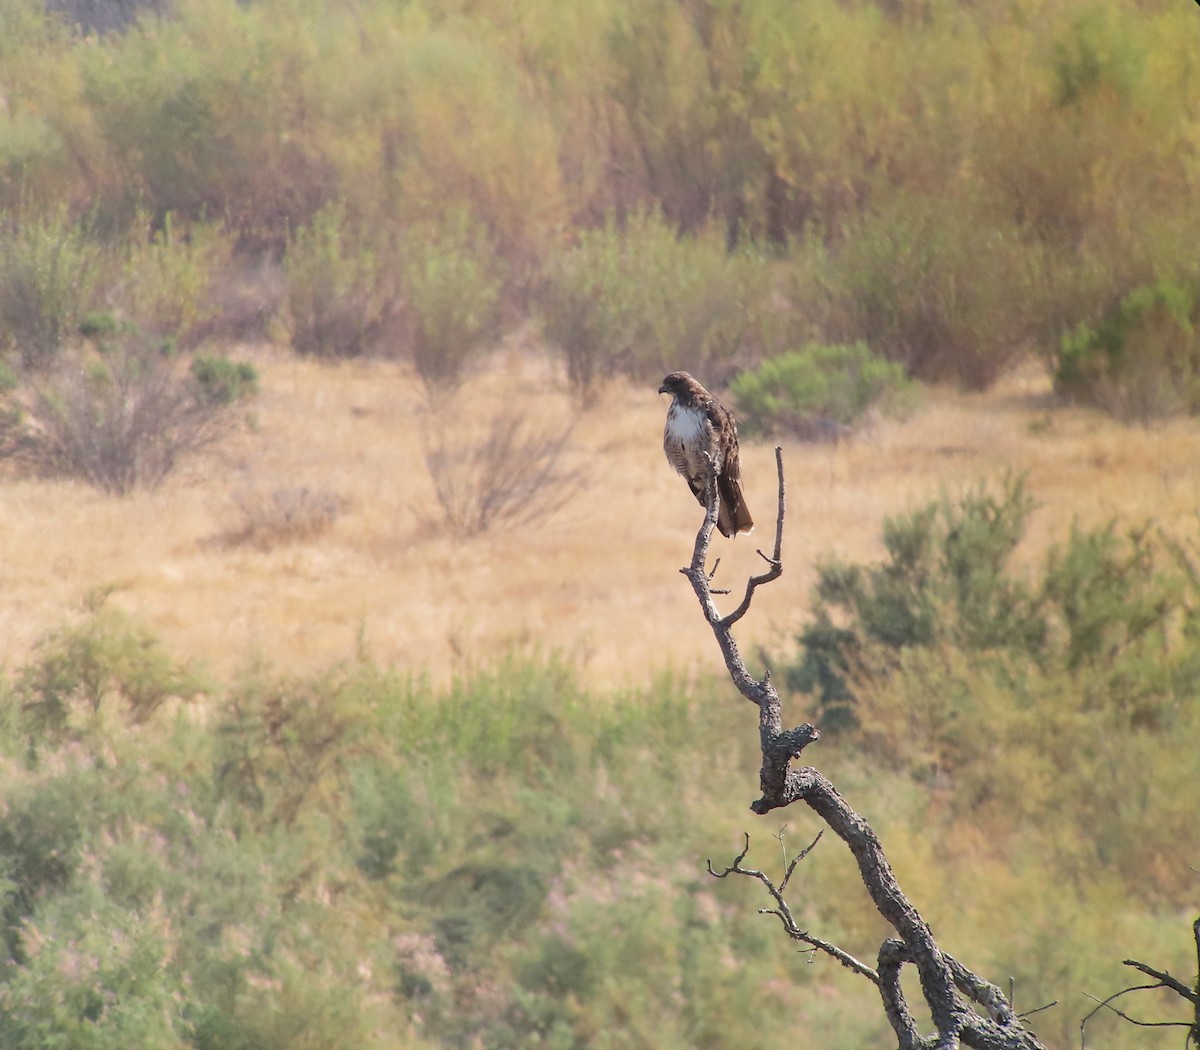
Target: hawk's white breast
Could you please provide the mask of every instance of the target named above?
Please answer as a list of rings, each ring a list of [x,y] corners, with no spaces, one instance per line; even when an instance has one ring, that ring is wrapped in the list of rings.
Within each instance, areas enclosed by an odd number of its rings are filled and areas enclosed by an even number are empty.
[[[682,406],[673,402],[668,412],[665,428],[664,447],[668,460],[677,471],[689,479],[702,478],[707,471],[708,457],[717,458],[716,436],[710,420],[704,411]]]
[[[673,403],[668,413],[666,424],[666,431],[669,438],[686,446],[697,444],[706,446],[711,438],[711,425],[705,413],[691,408],[685,408]]]

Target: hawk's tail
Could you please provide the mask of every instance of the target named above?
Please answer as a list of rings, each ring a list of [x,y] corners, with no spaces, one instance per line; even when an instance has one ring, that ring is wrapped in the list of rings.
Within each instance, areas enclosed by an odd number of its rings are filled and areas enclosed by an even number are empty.
[[[723,536],[727,537],[753,532],[754,523],[743,498],[740,481],[728,479],[722,474],[718,479],[718,489],[719,501],[717,526]]]

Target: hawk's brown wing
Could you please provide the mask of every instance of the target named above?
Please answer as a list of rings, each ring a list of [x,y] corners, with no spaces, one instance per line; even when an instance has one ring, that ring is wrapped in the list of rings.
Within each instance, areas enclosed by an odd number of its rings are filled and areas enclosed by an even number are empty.
[[[709,411],[717,436],[720,459],[717,483],[720,504],[718,518],[718,526],[725,537],[752,532],[754,523],[742,496],[738,434],[733,414],[713,398]]]

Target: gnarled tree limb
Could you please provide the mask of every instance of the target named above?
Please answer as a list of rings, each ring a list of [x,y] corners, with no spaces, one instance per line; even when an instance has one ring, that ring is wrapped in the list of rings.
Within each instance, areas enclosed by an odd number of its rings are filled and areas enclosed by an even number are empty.
[[[782,548],[786,507],[782,449],[776,448],[778,507],[774,548],[770,557],[759,551],[769,570],[750,579],[740,605],[723,618],[715,605],[705,562],[717,516],[716,473],[710,466],[705,517],[697,534],[690,564],[681,571],[692,584],[704,617],[713,632],[731,680],[740,693],[758,708],[761,752],[760,797],[749,806],[757,815],[801,801],[814,811],[849,848],[876,909],[898,934],[881,945],[877,972],[848,953],[799,929],[779,889],[762,872],[742,867],[746,849],[721,873],[708,868],[716,878],[738,873],[761,880],[777,904],[766,911],[779,917],[789,935],[829,954],[876,985],[901,1050],[954,1050],[961,1045],[989,1050],[1044,1050],[1040,1041],[1022,1025],[1001,991],[940,950],[926,922],[903,894],[874,831],[821,773],[812,767],[792,768],[791,762],[821,735],[809,722],[784,730],[781,701],[768,672],[757,680],[748,671],[731,630],[748,611],[757,589],[780,577],[783,571]],[[899,977],[903,964],[914,964],[937,1033],[922,1037],[906,1001]]]

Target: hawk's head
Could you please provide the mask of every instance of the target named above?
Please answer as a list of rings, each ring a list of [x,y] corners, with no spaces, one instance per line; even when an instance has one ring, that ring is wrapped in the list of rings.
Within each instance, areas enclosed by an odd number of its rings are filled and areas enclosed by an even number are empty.
[[[659,387],[658,392],[671,394],[675,399],[685,403],[690,403],[705,394],[704,388],[687,371],[675,371],[666,376]]]

